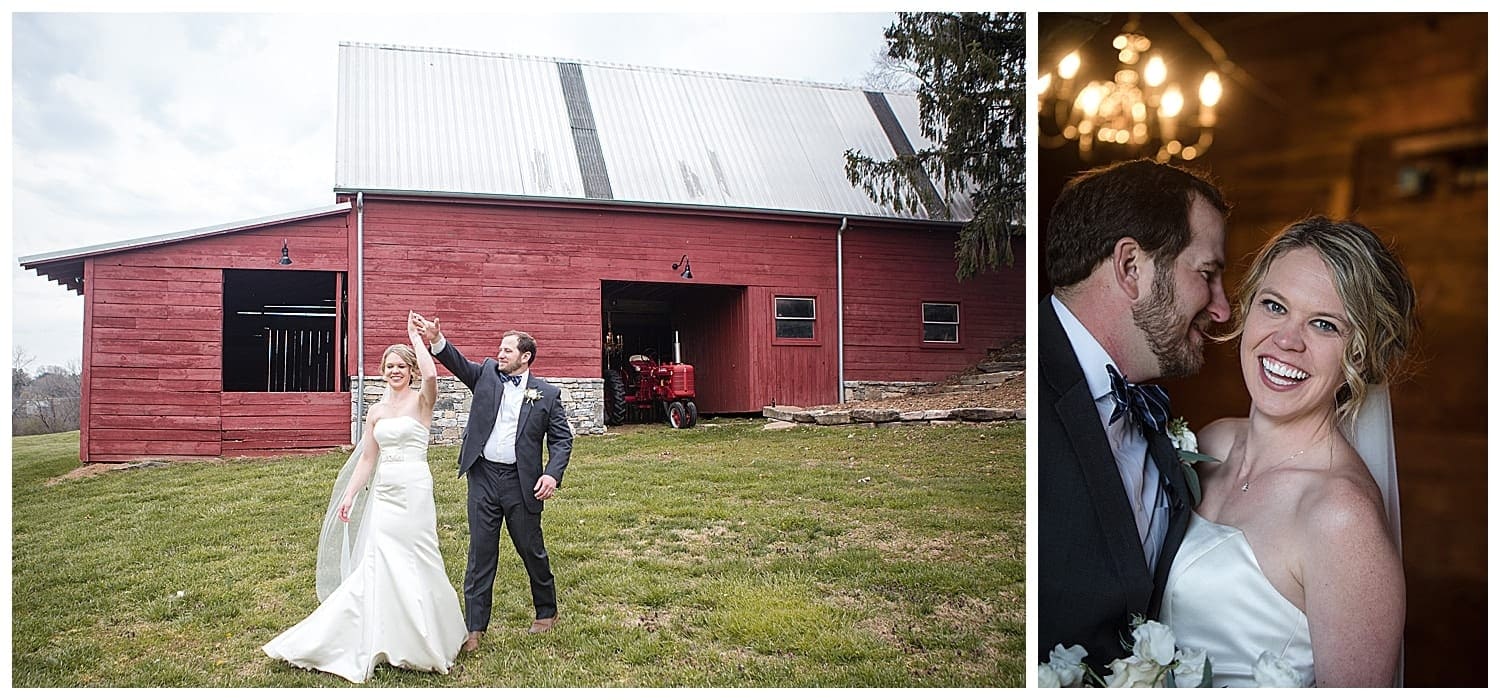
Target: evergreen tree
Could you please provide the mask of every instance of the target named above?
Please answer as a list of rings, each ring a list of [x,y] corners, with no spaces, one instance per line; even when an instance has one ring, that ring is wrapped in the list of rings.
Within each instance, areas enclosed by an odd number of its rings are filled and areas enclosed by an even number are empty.
[[[860,186],[876,201],[900,211],[914,211],[923,206],[934,218],[951,219],[954,213],[927,182],[940,186],[943,192],[968,192],[974,216],[960,231],[955,253],[960,280],[1014,261],[1011,238],[1020,234],[1024,221],[1025,187],[1025,46],[1024,13],[899,13],[897,21],[885,30],[889,57],[905,66],[905,71],[918,81],[921,132],[934,146],[880,162],[854,150],[846,152],[846,173],[852,183]]]

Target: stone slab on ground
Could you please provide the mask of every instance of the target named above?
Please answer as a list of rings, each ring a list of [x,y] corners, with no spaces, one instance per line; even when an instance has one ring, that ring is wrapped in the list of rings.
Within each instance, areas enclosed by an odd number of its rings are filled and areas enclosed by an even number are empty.
[[[765,406],[762,411],[763,417],[769,418],[780,421],[794,421],[793,415],[806,410],[797,406]]]

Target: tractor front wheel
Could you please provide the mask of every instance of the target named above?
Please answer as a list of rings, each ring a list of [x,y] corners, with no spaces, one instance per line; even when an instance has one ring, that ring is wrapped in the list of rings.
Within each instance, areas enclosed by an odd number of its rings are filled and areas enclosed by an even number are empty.
[[[625,384],[619,372],[613,369],[604,371],[604,416],[606,425],[612,426],[623,425],[626,415]]]
[[[678,401],[672,401],[667,408],[667,421],[670,426],[675,429],[690,427],[688,420],[688,411],[682,402]]]
[[[697,407],[693,401],[689,400],[685,404],[687,415],[687,423],[686,427],[690,428],[695,426],[699,416]]]

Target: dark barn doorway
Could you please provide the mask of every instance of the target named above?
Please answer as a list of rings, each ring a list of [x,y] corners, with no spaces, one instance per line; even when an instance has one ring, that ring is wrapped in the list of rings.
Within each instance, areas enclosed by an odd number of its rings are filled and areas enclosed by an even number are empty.
[[[657,363],[679,361],[694,366],[697,411],[704,413],[719,413],[726,405],[726,392],[748,380],[749,344],[744,322],[746,289],[741,286],[675,283],[657,283],[602,280],[601,285],[602,375],[605,379],[606,422],[610,424],[664,421],[664,405],[627,406],[623,416],[611,415],[612,397],[635,379],[630,359],[642,355]]]
[[[348,391],[347,373],[343,370],[346,327],[344,274],[335,272],[267,270],[224,270],[223,389],[227,392],[323,392]]]

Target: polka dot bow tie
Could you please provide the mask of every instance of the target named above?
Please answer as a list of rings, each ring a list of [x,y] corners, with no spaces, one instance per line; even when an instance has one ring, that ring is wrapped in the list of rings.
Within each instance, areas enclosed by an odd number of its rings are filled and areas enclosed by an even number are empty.
[[[1141,428],[1149,427],[1157,432],[1165,434],[1170,411],[1168,397],[1164,389],[1158,386],[1149,384],[1132,384],[1126,381],[1113,365],[1107,365],[1106,368],[1111,381],[1111,395],[1116,404],[1109,421],[1111,425],[1129,413]]]

